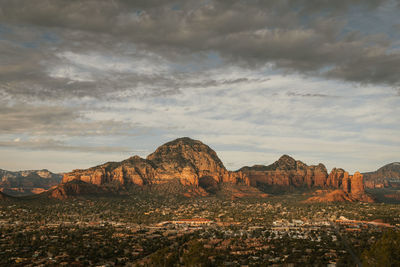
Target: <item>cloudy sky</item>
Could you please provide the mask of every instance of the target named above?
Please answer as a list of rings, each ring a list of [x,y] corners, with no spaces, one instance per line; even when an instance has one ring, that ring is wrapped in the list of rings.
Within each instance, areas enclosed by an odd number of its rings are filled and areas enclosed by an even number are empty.
[[[328,169],[341,166],[351,172],[374,170],[384,164],[400,160],[400,0],[285,0],[275,1],[187,0],[177,1],[143,0],[128,1],[110,0],[38,0],[0,0],[0,169],[14,170],[46,168],[56,172],[88,167],[112,160],[121,160],[135,154],[145,157],[161,144],[178,137],[187,136],[200,140],[215,149],[227,168],[233,170],[245,165],[270,164],[283,154],[288,154],[308,164],[325,163]]]

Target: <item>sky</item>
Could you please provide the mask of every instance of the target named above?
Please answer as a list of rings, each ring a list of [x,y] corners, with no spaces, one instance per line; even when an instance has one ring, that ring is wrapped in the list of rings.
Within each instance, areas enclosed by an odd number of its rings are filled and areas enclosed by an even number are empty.
[[[145,157],[165,142],[184,136],[199,140],[213,148],[230,171],[256,164],[271,164],[285,153],[308,164],[324,163],[329,170],[338,166],[352,172],[372,171],[388,163],[400,160],[400,0],[252,0],[242,1],[220,0],[190,0],[172,1],[150,0],[86,0],[0,0],[0,170],[48,169],[54,172],[65,172],[80,168],[86,168],[109,161],[119,161],[134,155]]]

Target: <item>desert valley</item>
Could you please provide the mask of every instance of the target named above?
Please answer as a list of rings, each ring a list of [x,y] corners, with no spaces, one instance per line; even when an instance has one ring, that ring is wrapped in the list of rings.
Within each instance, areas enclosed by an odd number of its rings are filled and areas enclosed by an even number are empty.
[[[159,147],[145,159],[134,156],[120,162],[109,162],[87,169],[62,174],[55,174],[45,170],[14,172],[2,171],[0,213],[0,225],[2,232],[2,264],[31,265],[131,265],[135,266],[216,265],[266,265],[283,264],[288,266],[313,262],[329,265],[353,265],[367,259],[377,253],[372,246],[381,239],[391,239],[400,226],[400,163],[391,163],[374,172],[350,174],[341,168],[333,168],[329,173],[323,164],[309,166],[287,155],[281,157],[270,166],[259,165],[243,167],[236,171],[228,171],[213,149],[199,141],[184,137],[169,142]]]
[[[184,267],[229,266],[248,267],[268,266],[279,267],[316,266],[399,267],[400,261],[400,0],[96,0],[0,0],[0,266],[85,266],[108,267],[119,266]]]

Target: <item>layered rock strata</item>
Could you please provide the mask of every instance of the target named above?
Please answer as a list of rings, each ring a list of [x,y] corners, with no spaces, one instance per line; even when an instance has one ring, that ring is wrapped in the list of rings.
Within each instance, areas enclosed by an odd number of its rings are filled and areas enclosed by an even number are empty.
[[[238,171],[243,173],[249,177],[251,186],[256,186],[260,184],[264,184],[273,186],[288,187],[301,187],[305,186],[310,187],[322,187],[326,186],[326,181],[328,176],[326,168],[323,164],[314,165],[308,166],[302,162],[298,161],[287,155],[283,155],[279,160],[268,166],[260,165],[256,165],[252,167],[244,167]]]
[[[339,190],[330,193],[325,199],[339,199],[345,201],[365,201],[369,202],[373,199],[366,195],[363,180],[363,175],[357,172],[353,175],[349,175],[345,170],[339,168],[335,168],[328,174],[326,167],[322,164],[308,166],[301,161],[297,161],[288,155],[284,155],[279,160],[268,166],[260,165],[256,165],[252,167],[245,167],[239,170],[249,177],[250,183],[253,186],[263,187],[268,186],[278,186],[282,190],[286,190],[290,188],[307,188],[311,189],[316,188]]]
[[[199,186],[199,181],[212,179],[216,184],[223,183],[243,184],[248,185],[250,184],[248,177],[241,172],[228,172],[215,152],[211,148],[199,141],[185,137],[174,140],[163,145],[145,159],[135,156],[121,162],[110,162],[99,166],[84,170],[75,170],[64,175],[62,183],[66,183],[74,180],[78,180],[97,185],[114,184],[125,185],[136,185],[140,186],[147,185],[165,183],[174,180],[179,180],[184,185]],[[208,180],[207,184],[211,184]]]

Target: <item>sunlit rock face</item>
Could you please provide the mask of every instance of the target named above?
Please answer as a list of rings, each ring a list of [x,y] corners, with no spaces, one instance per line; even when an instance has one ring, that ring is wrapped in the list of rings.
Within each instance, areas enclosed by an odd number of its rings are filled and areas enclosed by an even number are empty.
[[[282,190],[287,190],[291,188],[300,188],[337,190],[328,195],[314,198],[315,201],[372,201],[372,198],[366,195],[364,188],[363,175],[357,172],[352,176],[347,172],[340,168],[333,168],[328,176],[326,168],[323,164],[313,165],[309,166],[300,161],[298,161],[287,155],[283,155],[280,159],[268,166],[260,165],[256,165],[252,167],[243,167],[240,171],[248,176],[252,186],[257,186],[261,188],[278,186]]]
[[[65,174],[62,182],[65,183],[75,180],[79,180],[96,185],[101,185],[115,183],[122,185],[130,185],[132,184],[142,186],[148,184],[159,184],[178,179],[182,185],[199,186],[199,180],[205,177],[212,178],[217,184],[222,183],[244,184],[249,185],[249,180],[247,176],[241,172],[231,172],[226,169],[214,150],[199,141],[184,137],[167,143],[157,148],[155,152],[151,154],[145,159],[135,156],[121,162],[111,162],[85,170],[74,170],[73,172]]]
[[[358,172],[354,173],[354,175],[350,175],[346,172],[341,169],[333,169],[330,174],[329,177],[335,181],[335,186],[337,181],[340,189],[337,189],[333,191],[324,192],[316,196],[310,198],[305,201],[308,202],[354,202],[358,201],[365,202],[375,202],[374,198],[365,192],[363,177],[363,175]]]
[[[259,184],[284,187],[325,187],[326,185],[328,175],[326,168],[323,164],[313,165],[309,166],[300,161],[298,161],[287,155],[283,155],[280,159],[268,166],[260,165],[256,165],[252,167],[244,167],[238,171],[245,174],[249,177],[251,185],[256,186]]]

